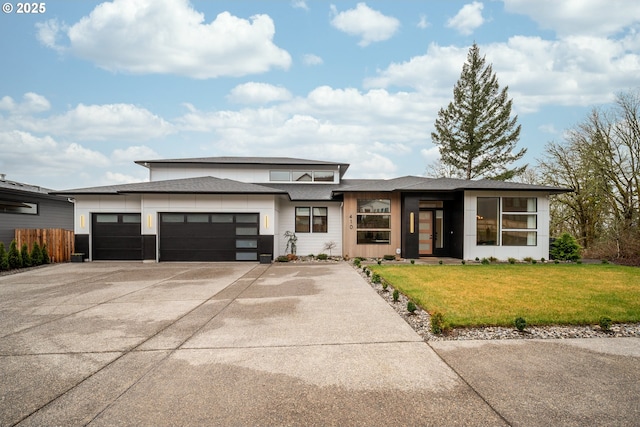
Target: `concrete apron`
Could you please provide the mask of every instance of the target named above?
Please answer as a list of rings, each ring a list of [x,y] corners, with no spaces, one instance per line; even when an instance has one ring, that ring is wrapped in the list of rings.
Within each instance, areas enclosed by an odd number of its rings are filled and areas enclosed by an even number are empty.
[[[261,265],[242,263],[170,263],[156,264],[122,263],[81,263],[56,265],[19,274],[0,277],[0,425],[184,425],[506,425],[505,421],[472,389],[381,299],[347,263],[308,265]]]

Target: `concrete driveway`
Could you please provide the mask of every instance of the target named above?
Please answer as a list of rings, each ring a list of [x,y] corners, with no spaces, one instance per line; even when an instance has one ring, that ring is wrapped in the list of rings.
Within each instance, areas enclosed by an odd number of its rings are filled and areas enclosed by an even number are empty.
[[[307,265],[262,265],[250,263],[99,263],[60,264],[0,278],[0,425],[138,425],[143,426],[270,425],[637,425],[640,389],[640,339],[557,342],[434,342],[427,345],[347,263]],[[549,407],[564,408],[549,414]]]

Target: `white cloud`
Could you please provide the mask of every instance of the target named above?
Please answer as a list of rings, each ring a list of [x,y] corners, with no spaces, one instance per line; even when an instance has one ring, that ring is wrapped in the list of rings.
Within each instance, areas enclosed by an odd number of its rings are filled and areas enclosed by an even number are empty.
[[[309,8],[308,6],[304,0],[292,0],[291,3],[292,7],[298,9],[309,10]]]
[[[87,141],[132,140],[146,140],[165,136],[174,132],[173,125],[147,110],[130,104],[120,104],[88,105],[81,104],[61,115],[53,116],[40,120],[34,120],[23,126],[29,130],[65,136]]]
[[[303,64],[309,66],[322,65],[324,60],[320,57],[316,55],[312,54],[306,54],[304,55],[303,56]]]
[[[62,176],[72,174],[84,169],[90,170],[96,167],[103,167],[109,165],[109,160],[102,154],[96,151],[85,148],[76,143],[66,144],[60,143],[50,136],[39,137],[27,132],[14,130],[6,132],[0,132],[0,150],[3,154],[0,160],[0,165],[5,173],[10,173],[16,181],[26,182],[30,181],[29,175],[35,171],[39,174],[57,176]],[[25,172],[25,159],[28,159],[28,166]],[[51,186],[49,182],[40,185]]]
[[[264,104],[275,101],[285,101],[291,99],[292,97],[291,93],[285,88],[264,83],[252,82],[241,84],[233,88],[227,98],[231,102],[243,104]]]
[[[493,67],[501,86],[509,86],[509,96],[514,99],[514,109],[519,113],[536,111],[543,105],[587,106],[611,101],[613,93],[637,86],[637,71],[640,67],[640,56],[636,42],[628,37],[620,40],[584,36],[570,37],[558,40],[545,40],[539,37],[514,36],[504,43],[496,43],[480,46],[480,52]],[[468,51],[468,47],[439,46],[432,43],[425,54],[401,63],[392,63],[385,69],[379,71],[377,76],[365,80],[364,87],[368,88],[409,87],[429,96],[431,101],[442,106],[451,100],[453,87],[458,79]]]
[[[463,6],[453,18],[449,19],[446,26],[455,29],[463,35],[468,35],[472,34],[474,30],[481,26],[484,22],[484,19],[482,15],[483,5],[482,3],[475,1],[473,3]]]
[[[425,14],[421,14],[420,17],[420,19],[417,25],[417,27],[423,29],[428,28],[431,24],[428,22],[427,17]]]
[[[128,164],[134,161],[139,160],[143,160],[156,159],[161,157],[151,148],[146,146],[131,146],[124,149],[115,149],[111,155],[111,159],[116,163],[124,164]]]
[[[100,185],[113,185],[133,183],[148,181],[148,177],[142,176],[139,174],[132,174],[132,175],[114,172],[107,171],[104,175],[100,181]]]
[[[174,74],[203,79],[225,76],[239,76],[265,72],[274,67],[288,69],[292,61],[289,53],[273,44],[275,25],[268,15],[254,15],[250,21],[233,16],[227,12],[222,12],[210,23],[205,23],[203,14],[196,11],[187,0],[115,0],[99,4],[89,15],[69,27],[50,21],[39,25],[39,40],[47,46],[67,52],[95,63],[100,67],[115,72],[122,71],[137,74]],[[57,43],[61,31],[68,37],[69,45],[65,48]]]
[[[571,34],[576,35],[583,35],[602,36],[613,35],[622,31],[627,27],[640,22],[640,3],[636,0],[617,0],[613,2],[608,0],[538,0],[534,1],[526,0],[504,0],[505,11],[529,16],[543,28],[550,29],[563,36]]]
[[[16,103],[10,96],[4,96],[0,101],[0,109],[5,110],[14,115],[21,115],[37,113],[48,111],[51,107],[50,102],[43,96],[32,92],[28,92],[23,95],[23,101],[20,103]]]
[[[338,13],[337,9],[335,5],[331,5],[331,9],[334,16],[330,24],[339,30],[351,35],[360,37],[359,46],[365,47],[372,43],[387,40],[393,36],[400,26],[400,21],[394,17],[386,16],[380,12],[370,8],[364,3],[358,3],[355,9],[351,9]]]

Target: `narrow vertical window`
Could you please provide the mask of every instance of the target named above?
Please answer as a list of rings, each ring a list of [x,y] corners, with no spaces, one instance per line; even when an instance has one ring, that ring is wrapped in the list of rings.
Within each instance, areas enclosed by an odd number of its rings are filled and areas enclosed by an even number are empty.
[[[295,232],[300,233],[309,233],[310,231],[311,218],[310,217],[311,213],[311,209],[308,207],[295,207]]]
[[[477,245],[498,245],[498,226],[499,198],[497,197],[477,197],[477,220],[476,235]]]
[[[318,232],[319,233],[326,233],[328,228],[327,224],[328,224],[327,207],[315,207],[311,210],[313,210],[313,229],[312,227],[314,233]]]

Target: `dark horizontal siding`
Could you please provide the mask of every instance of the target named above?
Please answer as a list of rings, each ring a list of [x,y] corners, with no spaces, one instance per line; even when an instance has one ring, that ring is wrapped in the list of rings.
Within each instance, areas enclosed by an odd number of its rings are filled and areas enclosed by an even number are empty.
[[[37,197],[30,197],[20,196],[19,199],[33,203],[38,203],[39,207],[39,215],[19,214],[12,214],[0,213],[0,242],[4,243],[7,248],[15,236],[15,229],[40,229],[57,228],[69,230],[73,230],[74,218],[74,211],[72,203],[64,201],[58,201],[47,199],[41,199]],[[15,200],[16,196],[10,196],[9,199]]]

